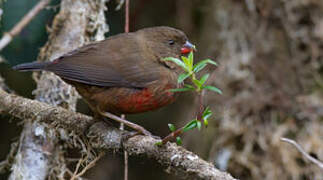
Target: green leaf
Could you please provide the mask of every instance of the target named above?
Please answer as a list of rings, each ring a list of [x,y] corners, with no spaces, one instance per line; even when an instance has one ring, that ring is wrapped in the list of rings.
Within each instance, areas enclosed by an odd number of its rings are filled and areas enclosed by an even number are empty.
[[[188,73],[184,73],[179,75],[177,83],[182,83],[185,79],[189,77],[191,75]]]
[[[185,87],[187,88],[183,88],[171,89],[168,91],[173,92],[182,92],[191,91],[195,89],[189,88]]]
[[[162,141],[158,141],[160,142],[156,142],[155,145],[160,146],[162,145]]]
[[[185,71],[190,71],[188,69],[184,63],[184,62],[177,58],[171,57],[167,57],[162,60],[167,61],[171,61],[183,68]]]
[[[186,125],[185,126],[183,129],[183,132],[185,132],[189,130],[193,129],[197,127],[197,120],[195,120],[197,119],[193,120]]]
[[[207,64],[211,64],[217,66],[217,63],[213,61],[210,59],[206,59],[204,60],[203,60],[193,66],[193,71],[197,73],[198,72],[204,68]]]
[[[195,89],[194,86],[188,84],[184,84],[184,87],[191,88],[193,91]]]
[[[168,126],[171,132],[174,132],[176,129],[174,125],[172,124],[168,124]]]
[[[212,114],[212,112],[208,113],[206,113],[202,115],[202,119],[204,120],[208,120],[208,119]]]
[[[213,86],[204,86],[203,89],[207,89],[218,93],[221,94],[222,94],[222,91],[219,89]]]
[[[181,56],[182,61],[187,65],[189,65],[189,59],[187,57],[183,56]]]
[[[209,64],[213,64],[211,65],[217,66],[217,63],[214,61],[210,59],[204,59],[206,60],[202,60],[202,63],[204,61],[208,63]]]
[[[200,83],[203,85],[205,83],[209,76],[209,74],[205,74],[205,76],[204,74],[200,80]]]
[[[176,141],[177,145],[181,145],[182,143],[182,141],[180,137],[178,137],[180,136],[176,137]]]
[[[207,127],[208,125],[208,119],[212,114],[212,112],[208,106],[204,111],[202,115],[202,118],[205,126]]]
[[[208,120],[206,119],[202,120],[204,121],[204,124],[207,128],[208,124]]]
[[[202,87],[202,83],[198,80],[196,79],[194,79],[192,80],[195,85],[200,88]]]
[[[200,132],[201,126],[201,122],[199,121],[197,121],[197,128]]]
[[[189,63],[192,70],[194,59],[194,57],[193,52],[190,52],[189,56],[188,54]]]
[[[208,119],[212,114],[212,112],[208,106],[204,111],[202,115],[202,118],[205,126],[207,127],[208,125]]]
[[[205,63],[206,64],[201,64],[197,66],[195,65],[193,68],[193,72],[197,73],[198,72],[204,68],[204,66],[205,68],[207,64]],[[196,67],[195,68],[195,66],[196,66]]]
[[[208,106],[206,109],[205,107],[204,113],[203,111],[202,117],[207,119],[211,114],[212,116],[212,112]]]
[[[190,52],[189,56],[188,57],[182,56],[181,57],[181,58],[186,65],[190,72],[192,71],[193,67],[193,60],[194,62],[193,57],[193,52]]]
[[[185,56],[181,56],[182,61],[185,63],[186,67],[188,67],[191,71],[192,68],[190,64],[190,60],[186,57]]]

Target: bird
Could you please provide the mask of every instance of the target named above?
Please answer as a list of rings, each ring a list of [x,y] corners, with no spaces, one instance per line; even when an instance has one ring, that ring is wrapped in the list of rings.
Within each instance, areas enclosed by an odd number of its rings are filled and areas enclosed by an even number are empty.
[[[35,62],[20,64],[13,67],[14,70],[25,71],[48,71],[52,72],[69,84],[75,87],[94,113],[119,121],[143,134],[147,135],[151,134],[141,126],[118,117],[122,114],[132,114],[141,113],[158,109],[175,101],[177,95],[169,90],[181,87],[177,82],[178,76],[183,73],[183,69],[171,61],[164,61],[164,58],[169,57],[179,58],[195,50],[195,46],[190,42],[183,31],[171,27],[163,26],[144,28],[134,32],[123,33],[108,37],[107,39],[89,44],[72,51],[57,58],[51,61],[41,62]]]

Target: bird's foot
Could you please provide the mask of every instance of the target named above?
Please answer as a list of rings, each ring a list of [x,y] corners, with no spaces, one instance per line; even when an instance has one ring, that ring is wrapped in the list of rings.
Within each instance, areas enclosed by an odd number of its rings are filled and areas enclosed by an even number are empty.
[[[116,121],[120,123],[122,123],[127,126],[137,131],[132,137],[136,135],[142,134],[148,136],[150,136],[154,138],[156,137],[154,136],[147,130],[141,126],[126,120],[126,119],[121,118],[111,113],[107,112],[103,112],[99,110],[98,111],[100,114],[101,115],[108,118]]]
[[[136,131],[138,132],[131,131],[133,132],[130,132],[126,131],[123,135],[123,140],[128,140],[128,139],[138,135],[144,134],[143,133]],[[161,139],[159,136],[155,136],[150,133],[151,134],[145,134],[143,135],[149,136],[155,139],[159,140]]]

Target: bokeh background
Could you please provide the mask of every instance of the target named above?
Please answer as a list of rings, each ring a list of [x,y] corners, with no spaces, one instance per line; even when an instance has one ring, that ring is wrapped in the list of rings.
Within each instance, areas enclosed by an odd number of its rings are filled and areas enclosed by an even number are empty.
[[[130,15],[130,32],[145,27],[165,25],[182,29],[197,47],[196,59],[210,58],[219,62],[219,67],[206,69],[211,75],[208,83],[218,87],[224,92],[221,96],[211,92],[206,94],[205,99],[207,103],[215,113],[207,128],[202,131],[193,131],[183,135],[183,146],[216,165],[219,169],[227,171],[238,179],[291,179],[296,180],[323,179],[323,172],[316,166],[304,159],[294,147],[279,140],[280,137],[286,137],[296,140],[313,157],[323,160],[323,0],[317,0],[183,0],[136,0],[131,2]],[[40,48],[45,44],[48,35],[46,29],[59,9],[59,0],[54,0],[47,9],[42,11],[0,54],[6,61],[0,64],[0,73],[11,90],[24,97],[33,98],[32,92],[35,86],[31,73],[20,73],[12,71],[10,67],[17,64],[36,60]],[[167,124],[172,123],[179,127],[193,118],[197,109],[197,102],[192,94],[183,94],[174,104],[156,111],[133,116],[128,118],[145,127],[158,136],[166,136],[169,132]],[[130,157],[129,172],[130,179],[177,179],[164,172],[164,168],[145,157]],[[34,0],[9,0],[3,2],[0,31],[1,35],[12,28],[38,1]],[[123,156],[117,153],[110,153],[85,175],[90,179],[121,179],[123,175]],[[0,114],[0,159],[4,159],[9,151],[11,143],[16,141],[22,128],[18,120]],[[111,0],[107,4],[108,9],[106,16],[110,30],[106,37],[123,32],[124,20],[124,9],[116,11],[117,2]],[[88,114],[91,113],[83,101],[79,102],[78,111]],[[7,179],[8,173],[0,174],[1,179]]]

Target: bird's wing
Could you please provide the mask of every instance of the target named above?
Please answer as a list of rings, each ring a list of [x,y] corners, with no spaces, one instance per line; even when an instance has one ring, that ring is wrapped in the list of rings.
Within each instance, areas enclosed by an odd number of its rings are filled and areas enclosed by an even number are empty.
[[[150,83],[159,79],[161,74],[159,72],[160,66],[154,56],[134,37],[129,34],[124,34],[126,35],[117,36],[98,43],[91,44],[74,51],[59,58],[45,68],[45,69],[53,72],[62,78],[65,79],[91,85],[107,87],[127,87],[144,88]]]

